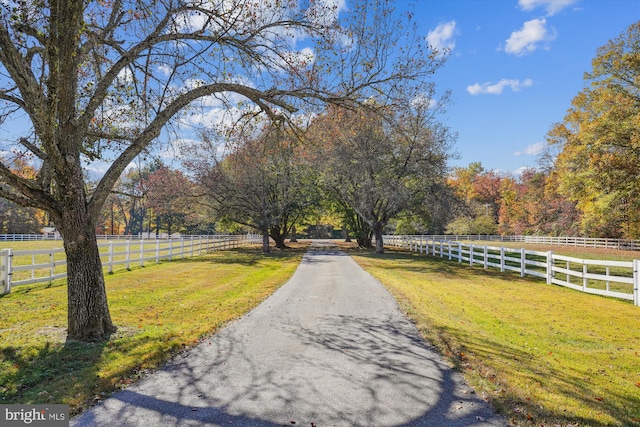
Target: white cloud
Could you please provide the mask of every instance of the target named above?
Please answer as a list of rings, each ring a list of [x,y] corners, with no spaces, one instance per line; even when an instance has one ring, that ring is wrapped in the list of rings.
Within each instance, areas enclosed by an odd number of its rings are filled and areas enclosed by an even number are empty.
[[[430,109],[435,108],[438,104],[436,100],[432,98],[426,93],[418,93],[411,101],[412,106],[417,108],[421,108],[419,107]]]
[[[522,81],[515,79],[503,79],[494,84],[487,82],[482,84],[476,83],[467,87],[467,92],[472,95],[489,94],[501,94],[505,87],[509,87],[512,91],[518,91],[525,87],[529,87],[533,85],[533,80],[529,79],[525,79]]]
[[[515,177],[519,177],[522,176],[523,173],[532,168],[529,166],[522,166],[512,171],[512,173]]]
[[[445,49],[452,50],[455,46],[455,42],[454,37],[456,33],[456,23],[455,20],[440,24],[433,30],[429,32],[426,38],[430,45],[436,49],[440,51]]]
[[[519,0],[518,3],[522,10],[527,11],[531,11],[539,7],[544,7],[549,17],[559,12],[569,6],[577,2],[577,0]]]
[[[533,144],[529,145],[522,151],[518,151],[513,154],[516,156],[520,156],[525,155],[532,156],[536,156],[540,154],[544,151],[547,146],[547,143],[543,141],[540,141]]]
[[[219,129],[226,130],[230,128],[239,121],[242,116],[250,112],[255,113],[260,113],[260,108],[254,105],[249,105],[245,108],[232,107],[214,108],[198,113],[192,113],[185,118],[187,124],[199,127],[203,127],[211,129]]]
[[[173,71],[173,68],[167,64],[161,64],[157,66],[157,71],[165,76],[169,76]]]
[[[346,0],[318,0],[314,2],[311,2],[309,7],[306,12],[307,17],[316,24],[327,26],[334,24],[338,19],[339,14],[343,11],[347,10]]]
[[[129,84],[133,82],[134,78],[132,71],[128,68],[123,68],[118,74],[116,80],[116,84]]]
[[[514,54],[518,56],[533,52],[538,48],[540,43],[548,42],[555,39],[555,35],[552,31],[548,31],[546,27],[546,19],[542,18],[540,19],[535,19],[525,22],[521,30],[512,32],[511,36],[506,41],[505,51],[510,54]]]

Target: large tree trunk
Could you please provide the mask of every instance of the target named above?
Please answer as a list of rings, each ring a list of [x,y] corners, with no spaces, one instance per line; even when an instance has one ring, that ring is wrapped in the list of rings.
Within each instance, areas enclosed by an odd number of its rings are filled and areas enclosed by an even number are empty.
[[[383,230],[384,226],[380,223],[376,223],[374,226],[375,237],[376,245],[376,253],[379,254],[383,254],[384,252],[383,234]]]
[[[263,253],[270,253],[270,238],[268,229],[265,228],[262,232],[263,239],[262,250]]]
[[[351,243],[352,242],[349,229],[348,228],[343,226],[342,228],[343,234],[345,238],[345,242],[347,243]]]
[[[270,228],[270,237],[274,240],[276,248],[280,249],[284,249],[287,247],[285,242],[286,236],[286,234],[283,229],[279,226],[275,226]]]
[[[68,339],[83,341],[93,341],[107,339],[117,329],[112,322],[109,311],[106,294],[104,277],[93,223],[83,209],[72,209],[64,212],[62,232],[67,261],[68,305]]]
[[[287,247],[285,241],[285,236],[281,234],[280,234],[271,237],[274,239],[274,240],[276,248],[281,249],[286,249]]]

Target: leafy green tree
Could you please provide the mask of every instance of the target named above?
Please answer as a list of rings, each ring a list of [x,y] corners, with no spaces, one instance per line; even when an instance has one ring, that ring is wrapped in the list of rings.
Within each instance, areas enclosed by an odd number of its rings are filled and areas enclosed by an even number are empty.
[[[545,171],[528,168],[517,178],[507,176],[502,179],[500,190],[499,231],[504,234],[519,235],[577,235],[576,224],[578,220],[578,213],[575,208],[575,204],[563,196],[557,193],[554,178]]]
[[[486,171],[480,162],[472,162],[466,167],[460,167],[454,168],[453,172],[448,178],[447,183],[460,202],[456,209],[450,209],[450,219],[446,229],[447,233],[456,234],[494,234],[497,230],[498,218],[500,206],[500,191],[503,177],[495,171]]]
[[[42,227],[44,226],[42,213],[33,208],[23,207],[17,204],[0,198],[0,234],[38,234],[42,232]]]
[[[318,203],[319,195],[315,180],[316,175],[301,155],[301,147],[293,136],[284,134],[279,128],[273,128],[266,131],[257,138],[250,135],[243,139],[235,140],[233,148],[229,153],[225,153],[213,139],[203,138],[203,149],[198,150],[199,158],[188,162],[196,173],[196,179],[219,217],[253,228],[263,235],[263,252],[270,252],[269,237],[274,240],[277,248],[285,248],[285,237],[290,233],[292,228],[310,209]],[[228,146],[229,142],[223,141],[222,144]],[[203,158],[202,153],[210,154]]]
[[[436,120],[443,105],[434,106],[425,99],[417,100],[403,108],[385,109],[380,113],[365,109],[352,110],[342,109],[333,109],[315,122],[310,133],[315,140],[318,148],[318,163],[322,171],[321,186],[344,206],[346,215],[352,211],[367,224],[375,236],[377,253],[384,253],[383,232],[386,225],[401,212],[408,211],[419,205],[438,205],[438,196],[444,184],[446,166],[453,135]]]
[[[581,229],[584,234],[607,237],[640,238],[640,180],[634,178],[640,175],[640,21],[628,27],[625,33],[599,48],[592,62],[592,71],[585,74],[585,80],[590,83],[572,101],[572,105],[562,122],[555,125],[547,135],[548,142],[562,146],[556,162],[556,180],[559,192],[575,202],[581,214]]]
[[[24,206],[14,202],[0,198],[0,233],[5,234],[34,234],[42,232],[42,227],[48,225],[45,220],[45,216],[43,212],[32,207]],[[1,160],[12,167],[13,172],[22,177],[27,178],[32,178],[36,171],[23,159],[19,156],[12,156],[10,157],[5,157]]]
[[[172,169],[165,165],[161,165],[146,177],[144,186],[147,190],[147,207],[154,212],[156,219],[156,234],[165,231],[170,235],[176,232],[183,231],[185,224],[186,226],[188,216],[192,213],[194,195],[193,191],[195,184],[180,170]]]
[[[484,214],[480,214],[475,217],[463,215],[464,216],[459,216],[448,224],[446,230],[446,234],[465,235],[490,235],[495,234],[497,230],[497,226],[491,216]]]

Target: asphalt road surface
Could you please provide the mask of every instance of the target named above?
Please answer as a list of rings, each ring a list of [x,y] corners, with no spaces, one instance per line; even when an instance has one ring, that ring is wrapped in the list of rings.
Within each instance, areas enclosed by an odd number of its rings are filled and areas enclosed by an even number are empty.
[[[506,426],[507,422],[495,414],[486,402],[479,398],[420,336],[415,326],[402,315],[395,301],[382,285],[365,272],[348,256],[324,242],[314,242],[290,281],[254,310],[217,334],[132,386],[115,394],[72,420],[71,426],[139,426],[143,427],[194,426],[317,426]]]

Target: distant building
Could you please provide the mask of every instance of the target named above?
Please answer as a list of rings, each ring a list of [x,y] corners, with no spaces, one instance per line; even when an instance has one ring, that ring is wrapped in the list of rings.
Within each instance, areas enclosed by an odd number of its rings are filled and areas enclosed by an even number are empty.
[[[57,240],[61,238],[60,232],[54,227],[44,227],[42,228],[43,232],[43,239],[48,240]]]

